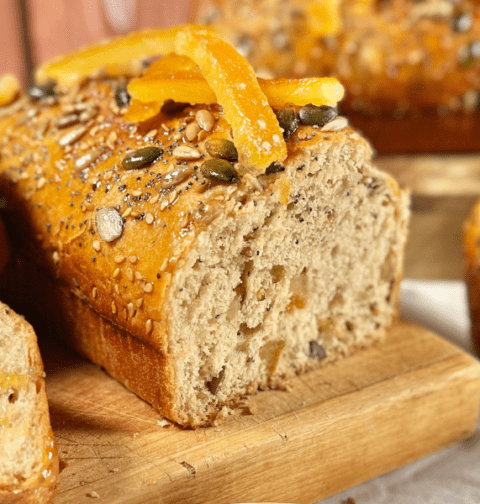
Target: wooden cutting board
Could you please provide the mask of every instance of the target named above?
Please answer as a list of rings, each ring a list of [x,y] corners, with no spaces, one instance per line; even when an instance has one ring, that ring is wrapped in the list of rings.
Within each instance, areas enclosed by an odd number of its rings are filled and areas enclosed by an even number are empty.
[[[469,436],[477,425],[480,397],[480,365],[475,359],[445,340],[418,326],[401,322],[392,328],[386,342],[323,369],[294,378],[289,391],[267,391],[250,398],[243,408],[216,427],[185,431],[174,425],[163,427],[163,420],[146,404],[99,369],[63,347],[43,348],[53,427],[58,443],[62,469],[60,491],[53,504],[104,502],[110,504],[208,504],[263,501],[311,503],[415,460]]]

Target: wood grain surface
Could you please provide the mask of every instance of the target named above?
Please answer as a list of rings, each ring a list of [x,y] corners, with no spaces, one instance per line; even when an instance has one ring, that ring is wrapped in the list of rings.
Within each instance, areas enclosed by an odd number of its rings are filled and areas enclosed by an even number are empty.
[[[438,154],[436,155],[412,155],[382,156],[376,159],[377,166],[393,175],[399,182],[401,186],[410,188],[412,195],[412,213],[409,238],[406,250],[405,265],[405,278],[463,280],[464,273],[462,239],[462,226],[473,204],[480,196],[480,154]]]
[[[386,342],[322,369],[292,379],[289,391],[265,391],[250,398],[244,407],[215,427],[186,431],[174,425],[163,426],[163,420],[146,404],[99,369],[61,346],[43,348],[53,428],[58,442],[62,468],[60,491],[53,504],[104,502],[111,504],[191,504],[241,502],[313,502],[408,463],[469,436],[476,427],[480,401],[480,365],[475,359],[427,330],[401,321],[392,328]]]

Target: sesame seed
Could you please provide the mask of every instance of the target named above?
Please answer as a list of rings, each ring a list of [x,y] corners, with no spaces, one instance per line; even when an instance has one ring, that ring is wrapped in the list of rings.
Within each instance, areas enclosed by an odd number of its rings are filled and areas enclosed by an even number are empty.
[[[130,207],[128,207],[123,213],[121,216],[123,217],[121,218],[125,218],[129,216],[132,212],[132,208]]]
[[[44,187],[46,183],[46,179],[43,177],[39,179],[37,183],[37,189],[40,189]]]
[[[143,193],[144,192],[140,189],[139,189],[132,191],[131,195],[132,194],[135,197],[141,196]]]
[[[140,308],[142,306],[143,302],[143,298],[144,297],[140,298],[136,301],[137,308]]]
[[[59,253],[56,251],[54,251],[52,256],[53,258],[54,263],[57,264],[59,262],[60,258]]]
[[[133,255],[128,257],[128,261],[132,264],[136,264],[138,261],[138,256]]]
[[[143,280],[144,278],[142,274],[140,272],[136,271],[135,274],[135,279],[138,280]]]
[[[116,255],[114,259],[115,263],[119,264],[123,262],[125,260],[125,256],[121,255]]]
[[[112,301],[111,304],[111,309],[113,314],[116,314],[117,313],[117,309],[116,305],[114,301]]]
[[[95,300],[97,297],[97,288],[95,287],[93,287],[92,292],[92,296]]]
[[[153,204],[157,203],[160,198],[160,194],[158,193],[154,195],[150,200],[151,203]]]
[[[132,269],[131,268],[127,268],[126,271],[126,275],[128,279],[132,282],[134,281],[134,274]]]
[[[133,317],[135,313],[135,309],[133,304],[131,301],[127,306],[128,313],[131,318]]]
[[[94,241],[92,245],[94,249],[98,252],[101,250],[101,245],[99,241]]]
[[[153,290],[153,285],[151,283],[147,283],[144,287],[144,292],[149,293],[151,293]]]
[[[163,211],[169,204],[168,200],[166,199],[164,200],[163,200],[160,206],[160,210]]]
[[[146,323],[146,331],[148,335],[152,330],[153,328],[153,323],[151,319],[148,319]]]
[[[117,267],[113,273],[113,278],[117,278],[118,277],[120,273],[120,269],[118,268]]]
[[[146,216],[146,220],[145,218],[147,224],[152,224],[154,221],[154,216],[152,214],[148,213]]]

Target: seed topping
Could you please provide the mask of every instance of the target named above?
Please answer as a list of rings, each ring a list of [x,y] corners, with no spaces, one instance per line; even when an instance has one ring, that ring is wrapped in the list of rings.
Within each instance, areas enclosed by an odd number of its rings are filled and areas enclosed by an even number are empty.
[[[95,219],[97,231],[100,237],[107,242],[112,242],[121,236],[123,232],[123,224],[122,217],[116,209],[112,207],[102,207],[97,209]]]
[[[131,98],[127,90],[127,87],[125,83],[119,85],[116,89],[115,94],[115,100],[119,108],[129,107]]]
[[[283,129],[283,135],[284,139],[288,139],[297,129],[299,124],[299,119],[297,113],[295,109],[290,107],[286,107],[277,111],[276,114],[278,120],[281,128]]]
[[[56,96],[55,89],[55,85],[56,85],[55,81],[49,81],[42,85],[38,84],[34,85],[27,90],[27,93],[30,98],[34,100],[39,100],[48,97]]]
[[[329,122],[321,128],[321,131],[328,132],[338,131],[343,129],[348,126],[348,119],[342,116],[339,116]]]
[[[215,138],[205,142],[205,147],[208,153],[214,157],[225,159],[229,161],[238,161],[238,152],[233,142],[229,140],[220,138]]]
[[[199,127],[204,130],[208,132],[209,132],[213,129],[215,121],[214,117],[208,110],[204,109],[197,111],[195,116]]]
[[[61,138],[60,137],[59,144],[62,146],[68,146],[74,143],[78,140],[84,135],[87,130],[87,128],[83,126],[81,126],[71,131],[65,135]]]
[[[197,149],[187,146],[180,146],[175,148],[172,152],[173,157],[182,160],[194,160],[199,159],[203,156]]]
[[[157,147],[153,146],[148,146],[131,152],[126,155],[122,161],[122,166],[126,169],[138,169],[152,164],[163,154],[163,150]]]
[[[333,120],[338,114],[337,108],[324,105],[317,106],[310,104],[304,106],[299,109],[298,115],[300,122],[305,125],[314,125],[323,126]]]
[[[229,161],[222,159],[209,159],[204,162],[201,167],[201,171],[204,176],[217,182],[229,184],[236,184],[240,181],[238,175],[233,165]]]

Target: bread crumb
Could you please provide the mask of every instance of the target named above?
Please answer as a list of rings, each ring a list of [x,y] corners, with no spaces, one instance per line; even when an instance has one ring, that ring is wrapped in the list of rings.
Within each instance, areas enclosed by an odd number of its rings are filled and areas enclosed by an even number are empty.
[[[157,420],[157,425],[163,428],[172,426],[172,423],[166,419],[164,418],[160,420]]]

